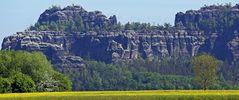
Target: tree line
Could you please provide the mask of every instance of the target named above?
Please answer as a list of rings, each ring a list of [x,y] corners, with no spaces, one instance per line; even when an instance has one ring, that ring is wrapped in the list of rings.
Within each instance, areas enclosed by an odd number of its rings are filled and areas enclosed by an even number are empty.
[[[212,56],[208,55],[200,55],[192,58],[186,56],[167,58],[163,60],[154,59],[152,60],[137,59],[109,64],[103,63],[105,62],[93,61],[89,60],[84,62],[87,66],[77,69],[66,69],[64,73],[68,75],[72,78],[73,84],[73,90],[143,90],[170,89],[174,90],[181,89],[238,89],[239,87],[238,81],[232,79],[228,76],[235,77],[232,74],[226,75],[235,69],[225,71],[224,69],[228,67],[223,63]]]
[[[88,60],[84,61],[85,66],[77,68],[72,68],[68,67],[63,70],[62,74],[54,70],[54,69],[43,54],[38,52],[10,51],[0,51],[0,92],[4,93],[9,92],[18,92],[51,91],[59,91],[82,90],[150,90],[167,89],[165,90],[173,89],[171,90],[184,89],[190,90],[193,89],[239,89],[238,79],[238,75],[239,67],[236,67],[238,64],[232,66],[217,60],[213,56],[207,55],[201,55],[193,57],[179,57],[165,58],[164,60],[152,59],[154,60],[137,59],[107,64],[103,62]]]

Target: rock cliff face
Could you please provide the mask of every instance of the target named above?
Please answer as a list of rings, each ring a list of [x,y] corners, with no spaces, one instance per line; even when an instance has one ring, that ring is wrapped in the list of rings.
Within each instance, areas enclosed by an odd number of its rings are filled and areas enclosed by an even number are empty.
[[[160,58],[169,57],[175,55],[188,55],[192,56],[197,54],[200,46],[204,43],[204,38],[201,33],[196,31],[176,30],[170,32],[166,30],[160,30],[153,33],[136,33],[133,31],[118,32],[116,33],[112,32],[108,32],[103,34],[99,34],[94,32],[84,33],[75,33],[69,34],[62,32],[49,31],[41,32],[18,32],[17,34],[5,38],[2,46],[4,50],[17,50],[36,51],[40,51],[47,55],[47,56],[57,68],[62,69],[60,63],[63,64],[69,63],[71,67],[78,65],[74,63],[81,63],[82,61],[81,57],[85,58],[89,57],[92,59],[108,62],[109,63],[113,61],[132,59],[135,59],[140,57],[145,58],[151,58],[156,57]]]
[[[38,51],[43,52],[59,71],[63,71],[67,67],[75,68],[84,66],[82,58],[88,58],[106,62],[109,63],[120,60],[136,59],[140,57],[149,59],[156,58],[163,59],[167,57],[185,55],[193,56],[203,52],[212,54],[219,59],[231,62],[239,60],[239,35],[238,31],[239,27],[239,6],[237,5],[233,7],[222,6],[224,7],[213,6],[205,7],[197,11],[188,11],[185,13],[179,13],[176,15],[175,26],[170,29],[159,29],[148,32],[130,30],[118,31],[102,31],[98,32],[94,31],[80,32],[70,32],[72,33],[56,31],[37,31],[19,32],[11,36],[5,38],[2,45],[2,50],[15,50]],[[113,16],[108,19],[100,11],[92,12],[88,12],[76,5],[76,7],[68,7],[63,9],[59,9],[55,11],[50,11],[46,10],[39,18],[38,22],[45,22],[71,19],[75,14],[80,14],[85,22],[89,23],[91,28],[97,25],[101,26],[104,24],[116,24],[117,20],[115,16]]]
[[[231,7],[231,5],[227,5],[215,6],[215,5],[203,7],[199,10],[191,10],[184,13],[181,12],[176,14],[175,23],[175,27],[182,27],[186,28],[190,30],[200,30],[204,32],[205,36],[205,44],[201,47],[200,51],[208,53],[210,53],[219,59],[223,60],[223,61],[227,60],[229,62],[236,61],[239,59],[236,52],[239,49],[235,49],[238,47],[238,42],[235,42],[238,40],[239,20],[239,3],[235,6]]]

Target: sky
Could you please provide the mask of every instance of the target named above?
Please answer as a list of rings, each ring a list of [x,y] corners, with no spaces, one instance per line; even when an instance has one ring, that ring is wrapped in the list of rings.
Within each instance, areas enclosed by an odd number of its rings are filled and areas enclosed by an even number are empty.
[[[116,15],[119,22],[123,23],[132,22],[145,22],[157,25],[157,24],[170,23],[173,25],[174,23],[175,14],[178,12],[184,12],[187,10],[197,10],[201,7],[205,5],[220,4],[231,3],[232,5],[236,4],[238,0],[2,0],[0,6],[1,6],[0,11],[0,45],[4,37],[23,31],[28,27],[36,23],[41,13],[43,13],[45,10],[54,5],[61,6],[62,8],[73,4],[82,6],[85,10],[89,11],[93,11],[97,10],[102,11],[104,15],[108,16]]]

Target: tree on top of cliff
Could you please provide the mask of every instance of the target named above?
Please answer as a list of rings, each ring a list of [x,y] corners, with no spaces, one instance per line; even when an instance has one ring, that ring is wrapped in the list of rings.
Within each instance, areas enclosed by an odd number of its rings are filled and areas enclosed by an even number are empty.
[[[45,11],[40,16],[37,23],[29,28],[29,30],[44,31],[56,31],[79,32],[84,32],[90,30],[94,30],[92,31],[99,30],[95,27],[100,27],[98,28],[102,30],[113,29],[108,27],[116,26],[117,24],[117,19],[115,15],[108,18],[99,11],[88,12],[85,10],[80,6],[76,5],[71,5],[73,6],[68,6],[62,9],[58,6],[53,6]]]

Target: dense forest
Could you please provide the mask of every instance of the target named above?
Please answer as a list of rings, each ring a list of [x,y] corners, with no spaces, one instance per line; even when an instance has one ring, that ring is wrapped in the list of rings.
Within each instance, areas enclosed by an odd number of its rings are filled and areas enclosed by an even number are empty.
[[[195,74],[192,68],[191,62],[191,58],[187,57],[182,57],[178,58],[176,57],[161,61],[159,60],[148,60],[138,59],[132,60],[125,62],[120,62],[112,64],[107,64],[103,62],[91,61],[85,61],[86,65],[84,68],[77,70],[67,70],[63,73],[69,74],[70,77],[74,77],[73,83],[81,83],[79,84],[73,84],[73,89],[78,90],[146,90],[167,89],[165,90],[172,89],[201,89],[198,85],[195,80]],[[238,82],[237,77],[231,77],[237,75],[236,70],[239,70],[237,66],[232,66],[226,65],[221,62],[219,66],[219,70],[217,74],[218,78],[218,82],[215,84],[209,87],[209,89],[239,89],[239,85]],[[233,69],[224,69],[229,67]]]

